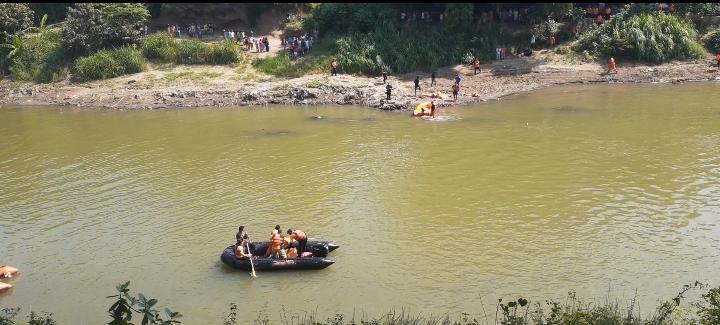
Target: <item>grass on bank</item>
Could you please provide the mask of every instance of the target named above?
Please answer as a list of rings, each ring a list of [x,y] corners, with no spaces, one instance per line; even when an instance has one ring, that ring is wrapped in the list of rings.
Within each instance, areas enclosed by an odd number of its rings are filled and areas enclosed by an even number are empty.
[[[178,64],[201,64],[228,65],[237,63],[242,61],[243,55],[238,45],[233,42],[229,42],[223,41],[218,44],[210,44],[195,39],[177,41],[166,33],[159,33],[150,36],[142,42],[142,51],[144,56],[149,59],[157,60],[161,62],[170,62]]]
[[[89,56],[80,58],[75,61],[74,72],[74,76],[77,80],[84,81],[88,81],[112,78],[123,75],[141,72],[147,69],[146,61],[139,51],[130,47],[122,47],[117,49],[107,50],[102,50]]]

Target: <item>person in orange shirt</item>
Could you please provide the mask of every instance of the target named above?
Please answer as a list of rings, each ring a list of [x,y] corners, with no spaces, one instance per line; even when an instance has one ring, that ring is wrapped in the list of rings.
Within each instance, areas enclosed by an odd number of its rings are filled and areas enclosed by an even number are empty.
[[[611,57],[609,61],[608,72],[608,74],[612,72],[613,73],[617,73],[617,70],[615,61],[613,57]]]
[[[293,240],[297,241],[298,254],[302,254],[306,249],[307,240],[308,238],[306,234],[301,230],[296,230],[288,229],[287,233]]]
[[[270,252],[269,257],[274,258],[281,258],[281,254],[282,246],[284,241],[282,237],[278,232],[277,230],[273,230],[272,234],[270,238]]]
[[[481,73],[480,62],[479,58],[476,58],[474,62],[474,73],[476,76],[479,70]]]

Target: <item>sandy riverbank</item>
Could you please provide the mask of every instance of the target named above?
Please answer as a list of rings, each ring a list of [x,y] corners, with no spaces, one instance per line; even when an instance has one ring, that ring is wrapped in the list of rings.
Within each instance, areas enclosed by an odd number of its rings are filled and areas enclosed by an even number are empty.
[[[430,87],[429,73],[390,76],[388,80],[394,87],[392,101],[386,101],[385,88],[380,77],[311,75],[293,79],[281,79],[259,74],[248,65],[240,68],[221,66],[181,66],[165,67],[151,66],[148,71],[107,80],[85,83],[64,82],[49,84],[15,83],[7,80],[0,81],[0,104],[21,105],[46,105],[119,109],[154,109],[264,105],[358,105],[388,110],[409,109],[426,99],[420,95],[438,92],[448,95],[448,99],[435,99],[438,106],[461,105],[496,99],[513,94],[556,85],[575,83],[658,83],[715,80],[720,77],[720,71],[706,62],[698,63],[677,62],[655,66],[618,64],[619,74],[609,77],[604,74],[606,68],[599,64],[578,64],[569,62],[545,51],[531,58],[517,57],[482,65],[482,72],[474,76],[472,66],[464,65],[438,69],[436,87]],[[457,103],[451,99],[451,86],[456,71],[464,78]],[[412,81],[417,74],[421,76],[421,91],[414,95]]]

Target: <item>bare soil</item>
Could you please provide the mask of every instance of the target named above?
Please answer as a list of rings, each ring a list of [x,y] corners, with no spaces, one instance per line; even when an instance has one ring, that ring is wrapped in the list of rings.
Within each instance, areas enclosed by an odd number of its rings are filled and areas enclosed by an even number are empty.
[[[606,75],[607,67],[599,64],[578,63],[549,51],[545,50],[534,53],[533,57],[514,57],[482,65],[482,71],[475,76],[471,65],[458,65],[437,70],[437,86],[430,87],[430,73],[412,73],[388,77],[388,81],[393,87],[392,100],[387,101],[382,78],[351,75],[327,75],[312,75],[291,79],[281,79],[254,71],[247,61],[236,66],[173,66],[151,65],[148,71],[107,80],[83,83],[62,82],[49,84],[19,83],[6,80],[0,81],[0,104],[25,105],[47,105],[118,109],[161,109],[263,105],[359,105],[389,110],[414,108],[417,104],[429,100],[433,93],[442,97],[434,99],[438,106],[461,105],[497,99],[513,94],[556,85],[579,83],[672,83],[720,79],[720,71],[706,62],[676,62],[655,66],[618,63],[618,74]],[[452,99],[451,86],[456,72],[463,78],[457,102]],[[421,90],[415,96],[412,83],[417,74],[421,77]],[[279,49],[278,33],[270,35],[272,49]],[[271,55],[252,53],[251,57]]]

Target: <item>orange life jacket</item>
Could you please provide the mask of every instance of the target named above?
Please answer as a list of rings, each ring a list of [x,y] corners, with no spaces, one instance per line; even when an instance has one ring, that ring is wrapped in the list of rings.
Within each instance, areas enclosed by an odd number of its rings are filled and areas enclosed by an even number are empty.
[[[273,235],[270,239],[270,245],[272,250],[280,250],[282,246],[283,240],[281,236],[279,235]]]
[[[307,238],[306,234],[301,230],[294,230],[291,235],[291,238],[293,238],[296,240],[306,240]]]

